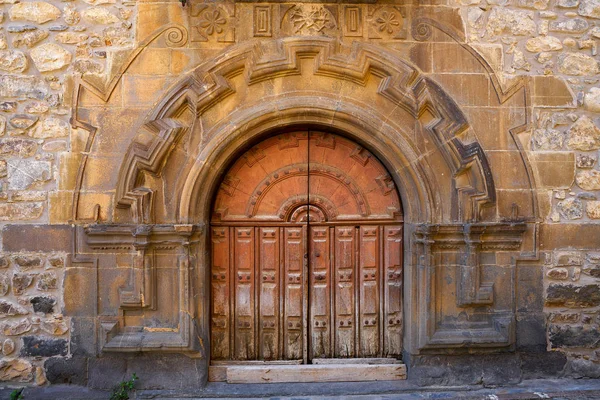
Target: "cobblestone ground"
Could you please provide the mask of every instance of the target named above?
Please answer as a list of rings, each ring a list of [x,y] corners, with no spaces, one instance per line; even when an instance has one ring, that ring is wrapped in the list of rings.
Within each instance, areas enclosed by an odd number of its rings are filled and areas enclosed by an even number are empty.
[[[168,399],[172,400],[211,399],[226,400],[230,399],[315,400],[341,399],[356,400],[416,400],[427,399],[506,400],[552,399],[559,400],[600,399],[600,379],[576,380],[537,380],[525,381],[518,385],[496,388],[483,388],[479,386],[445,387],[418,387],[409,382],[356,382],[317,384],[279,384],[239,385],[212,383],[202,390],[193,392],[161,391],[144,390],[132,393],[131,399]],[[23,394],[25,400],[86,399],[106,399],[110,396],[109,392],[74,386],[56,385],[44,387],[29,387],[24,389]],[[0,399],[8,399],[13,388],[2,388],[0,392]]]

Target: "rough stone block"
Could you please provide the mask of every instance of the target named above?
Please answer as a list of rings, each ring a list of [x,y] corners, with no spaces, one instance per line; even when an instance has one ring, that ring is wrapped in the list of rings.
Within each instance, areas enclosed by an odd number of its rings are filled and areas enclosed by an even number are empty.
[[[538,353],[521,353],[520,357],[522,361],[523,379],[536,379],[560,377],[564,372],[565,367],[567,363],[567,358],[565,354],[561,352],[555,351],[554,352]]]
[[[44,366],[47,379],[52,384],[87,385],[87,357],[80,357],[76,356],[68,359],[57,357],[50,358],[45,361]]]
[[[594,307],[600,305],[600,285],[596,284],[585,285],[581,286],[569,284],[552,284],[548,286],[546,294],[546,306],[562,306],[574,308],[579,308]]]
[[[25,357],[35,357],[39,356],[42,357],[65,356],[67,355],[68,347],[67,349],[68,342],[64,339],[51,339],[34,336],[26,336],[22,337],[23,343],[20,352],[20,356]]]

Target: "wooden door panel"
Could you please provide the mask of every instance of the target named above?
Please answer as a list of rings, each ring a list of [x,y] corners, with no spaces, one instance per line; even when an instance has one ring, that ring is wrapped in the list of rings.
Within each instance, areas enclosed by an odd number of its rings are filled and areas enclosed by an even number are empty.
[[[402,226],[386,226],[384,229],[384,263],[382,271],[384,275],[384,327],[384,340],[385,346],[384,355],[396,357],[401,355],[402,349],[402,328],[403,324],[402,301],[402,291],[403,279],[402,260],[403,254],[402,243],[403,233]]]
[[[259,228],[259,265],[260,275],[258,283],[259,288],[259,359],[268,360],[274,360],[280,358],[279,343],[279,330],[280,270],[279,228]]]
[[[329,227],[310,227],[310,246],[309,261],[310,279],[309,296],[310,318],[309,330],[310,344],[310,358],[326,358],[331,357],[331,295],[330,262],[330,242]]]
[[[304,292],[305,282],[304,274],[306,247],[306,235],[305,230],[301,227],[284,228],[285,245],[284,246],[284,295],[285,303],[283,315],[283,358],[287,360],[299,360],[303,359],[306,346],[305,331],[305,316],[304,305],[306,301]]]
[[[335,287],[334,285],[335,295],[334,299],[335,309],[335,317],[334,321],[335,337],[335,348],[334,357],[355,357],[356,328],[355,279],[356,250],[355,245],[355,233],[356,229],[352,226],[345,227],[336,227],[335,232],[334,266]]]
[[[211,280],[211,358],[215,360],[290,360],[307,362],[317,358],[342,358],[400,356],[402,349],[402,220],[400,200],[394,182],[382,164],[369,152],[354,142],[337,135],[321,132],[298,131],[274,136],[256,145],[236,160],[224,177],[215,199],[211,232],[212,253]]]
[[[379,329],[379,263],[379,228],[376,226],[360,226],[360,255],[359,276],[360,298],[359,302],[360,312],[360,319],[359,336],[360,338],[359,357],[375,357],[379,355],[380,342]]]
[[[211,357],[216,360],[228,359],[231,355],[230,346],[230,247],[229,227],[218,227],[211,230],[212,252],[211,281],[212,308],[211,317]]]
[[[235,302],[234,359],[241,360],[250,360],[255,359],[256,354],[255,349],[256,344],[255,339],[255,297],[254,289],[255,285],[254,242],[254,228],[239,228],[235,228],[234,247],[234,256]]]

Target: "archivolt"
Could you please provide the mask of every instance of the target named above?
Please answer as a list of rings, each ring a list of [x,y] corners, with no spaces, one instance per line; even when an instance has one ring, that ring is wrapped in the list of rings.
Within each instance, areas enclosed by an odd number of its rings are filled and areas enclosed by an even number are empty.
[[[480,207],[495,202],[495,189],[487,159],[478,143],[464,143],[459,137],[470,128],[466,119],[454,101],[438,86],[405,61],[376,46],[358,43],[349,49],[340,47],[332,40],[321,38],[290,38],[260,44],[246,43],[197,68],[172,89],[152,112],[128,151],[120,171],[116,200],[118,207],[132,207],[134,222],[147,222],[152,214],[144,209],[151,206],[151,191],[139,185],[144,170],[158,176],[181,137],[189,133],[195,121],[225,100],[236,102],[239,89],[231,81],[241,75],[246,89],[268,80],[283,80],[303,74],[307,58],[314,59],[312,74],[371,89],[367,82],[373,78],[379,80],[375,93],[382,98],[383,111],[321,86],[313,90],[280,92],[273,99],[276,105],[260,98],[251,105],[238,103],[235,112],[225,115],[203,133],[207,139],[198,150],[182,189],[182,197],[179,203],[178,222],[185,223],[192,222],[205,212],[197,208],[200,188],[216,187],[218,171],[234,155],[228,147],[237,140],[250,139],[274,127],[300,123],[323,125],[343,131],[370,146],[394,174],[405,206],[410,208],[416,197],[421,204],[412,206],[415,212],[406,212],[408,220],[427,222],[455,219],[474,222],[480,218]],[[413,122],[434,145],[428,153],[420,153],[412,135],[406,133],[407,120],[399,115],[409,115]],[[453,217],[438,209],[447,200],[437,192],[440,179],[451,179],[447,186],[455,189],[450,197],[453,204],[447,206],[461,211]],[[435,163],[446,167],[449,176],[441,177],[427,158],[440,157]],[[469,179],[453,180],[466,174]],[[209,165],[212,172],[203,175]]]

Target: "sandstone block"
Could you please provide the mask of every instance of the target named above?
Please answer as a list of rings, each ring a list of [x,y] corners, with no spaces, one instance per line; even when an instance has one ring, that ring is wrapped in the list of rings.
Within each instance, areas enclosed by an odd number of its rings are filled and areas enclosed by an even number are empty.
[[[0,98],[5,97],[22,97],[41,100],[45,99],[49,92],[49,86],[42,78],[34,76],[0,75]]]
[[[600,331],[597,327],[583,326],[557,325],[551,325],[548,334],[549,340],[553,348],[576,347],[585,347],[592,348],[597,347],[600,342]]]
[[[58,70],[70,64],[72,57],[71,53],[59,45],[51,43],[46,43],[34,48],[31,52],[30,55],[35,65],[40,72],[45,72]]]
[[[16,115],[10,119],[10,125],[15,128],[20,129],[28,129],[32,127],[38,120],[38,118],[37,117],[24,114],[20,114]]]
[[[103,64],[93,60],[85,59],[78,59],[73,64],[73,70],[79,73],[98,73],[102,72],[104,68]]]
[[[69,331],[69,326],[67,321],[61,316],[58,317],[54,317],[46,320],[43,320],[40,324],[40,328],[45,332],[49,334],[59,336],[64,334]]]
[[[587,110],[594,112],[600,112],[600,87],[593,87],[584,95],[584,105]]]
[[[34,132],[32,136],[35,138],[39,138],[43,139],[65,137],[69,135],[70,131],[70,125],[66,122],[58,118],[54,117],[48,117],[42,121],[42,122]]]
[[[0,299],[0,315],[7,316],[13,316],[26,315],[29,313],[25,308],[21,306],[2,299]]]
[[[23,294],[26,290],[31,285],[33,281],[34,275],[26,273],[17,272],[13,275],[12,282],[13,293],[18,296]]]
[[[11,112],[15,111],[17,107],[17,103],[16,102],[8,101],[3,101],[5,102],[0,102],[0,111],[5,112]]]
[[[0,32],[0,50],[3,50],[8,48],[8,42],[5,34],[3,33],[5,32]]]
[[[595,307],[600,305],[600,285],[594,284],[581,286],[569,284],[550,284],[547,289],[546,296],[546,306],[560,306],[572,308],[580,308]]]
[[[23,160],[8,160],[8,186],[10,190],[21,190],[29,188],[32,184],[47,182],[51,177],[51,163],[47,161]]]
[[[111,4],[115,4],[116,2],[116,0],[83,0],[85,3],[96,6],[96,5]]]
[[[579,0],[558,0],[557,5],[558,7],[565,8],[573,8],[578,6],[579,4]]]
[[[48,257],[48,262],[52,268],[60,268],[64,267],[65,263],[64,258],[59,256],[54,256],[49,258]]]
[[[600,0],[581,0],[578,10],[579,15],[592,18],[600,18]]]
[[[31,157],[36,153],[37,149],[37,143],[32,140],[16,138],[5,138],[0,140],[0,156],[7,157]]]
[[[9,16],[12,21],[29,21],[41,24],[57,19],[62,15],[59,9],[51,4],[46,2],[39,2],[36,1],[32,2],[25,2],[16,4],[9,9]]]
[[[529,39],[526,43],[526,49],[531,52],[537,53],[542,52],[556,51],[560,50],[564,47],[561,42],[558,38],[551,36],[540,36],[535,38]]]
[[[496,36],[504,34],[509,34],[517,36],[530,35],[535,34],[537,28],[533,18],[533,13],[528,11],[511,10],[507,8],[499,7],[494,7],[488,18],[488,22],[486,30],[488,36]]]
[[[26,113],[33,114],[42,114],[48,111],[50,109],[49,108],[48,104],[44,101],[32,101],[26,105],[24,110]]]
[[[579,313],[568,313],[552,312],[554,313],[550,313],[549,318],[548,318],[550,322],[557,323],[576,323],[579,319]]]
[[[577,252],[562,252],[557,255],[556,260],[556,266],[578,266],[583,264],[583,258],[581,254]]]
[[[36,256],[15,256],[13,259],[14,263],[18,265],[21,269],[25,269],[38,268],[42,266],[42,260],[40,257]]]
[[[30,331],[32,327],[31,321],[27,318],[18,321],[12,322],[5,322],[2,326],[2,333],[7,336],[17,336],[26,333]]]
[[[6,130],[7,118],[1,115],[0,116],[0,136],[3,136]]]
[[[548,8],[549,0],[518,0],[516,4],[519,7],[530,9],[540,10],[544,10]]]
[[[6,177],[7,175],[7,162],[4,160],[0,160],[0,178]]]
[[[580,18],[575,18],[564,21],[551,21],[549,25],[549,30],[553,32],[570,33],[582,33],[586,31],[589,26],[588,22],[584,19]]]
[[[582,116],[572,125],[568,132],[569,136],[568,143],[567,141],[568,146],[574,149],[585,151],[591,151],[600,148],[600,130],[588,116]]]
[[[3,295],[9,294],[8,293],[10,286],[10,280],[9,276],[5,273],[1,273],[0,276],[0,296],[5,296]]]
[[[582,201],[576,198],[570,198],[562,201],[557,204],[558,211],[562,217],[570,220],[579,219],[583,217],[583,205]]]
[[[567,268],[551,268],[546,272],[546,276],[551,279],[558,280],[564,280],[568,279],[569,275],[569,272]]]
[[[600,278],[600,265],[589,265],[585,267],[582,270],[585,274],[591,276],[595,278]]]
[[[44,30],[36,30],[36,31],[24,33],[17,36],[13,38],[12,42],[14,47],[20,47],[25,46],[29,48],[33,47],[35,45],[45,39],[49,36],[49,32]]]
[[[594,219],[600,219],[600,201],[588,201],[586,205],[586,212],[589,218]]]
[[[108,11],[107,9],[98,7],[94,7],[84,10],[81,14],[82,18],[89,23],[94,24],[101,24],[106,25],[115,23],[119,21],[118,17]]]
[[[6,356],[7,356],[13,353],[15,349],[15,344],[13,340],[9,338],[8,338],[6,339],[5,339],[2,345],[2,354]]]
[[[8,268],[10,265],[10,261],[9,257],[5,256],[0,256],[0,268]]]
[[[63,44],[77,44],[85,42],[89,37],[86,33],[68,32],[61,32],[55,36],[55,40]]]
[[[79,13],[74,6],[69,4],[65,7],[63,11],[64,14],[63,18],[65,22],[69,25],[73,25],[77,24],[80,20],[80,15]]]
[[[34,371],[35,367],[28,361],[23,359],[2,359],[0,362],[0,381],[5,381],[28,382],[32,381],[34,377]]]
[[[7,72],[24,72],[27,68],[28,64],[27,59],[22,51],[16,50],[0,50],[0,70]]]
[[[37,281],[37,286],[36,284],[37,289],[43,291],[47,291],[54,290],[58,288],[58,279],[56,273],[52,272],[44,272],[39,275]]]
[[[596,190],[600,190],[600,171],[594,170],[583,170],[577,172],[576,178],[576,182],[579,187],[583,189],[592,191]]]
[[[600,71],[599,63],[592,57],[585,54],[575,53],[567,53],[559,55],[558,60],[559,71],[565,74],[575,76],[592,76],[598,74]]]
[[[537,129],[533,131],[532,139],[533,149],[545,151],[550,150],[562,150],[566,136],[565,133],[558,130],[552,129]]]
[[[0,221],[27,220],[32,220],[40,218],[43,212],[43,203],[0,203]]]

